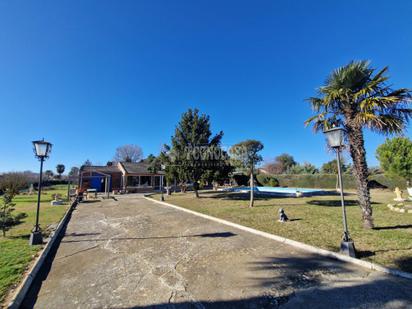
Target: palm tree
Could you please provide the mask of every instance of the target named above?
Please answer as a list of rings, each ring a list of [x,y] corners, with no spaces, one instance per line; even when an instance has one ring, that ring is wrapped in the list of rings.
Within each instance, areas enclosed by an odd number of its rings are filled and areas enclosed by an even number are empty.
[[[317,97],[312,97],[308,99],[316,115],[305,121],[306,125],[312,123],[315,131],[327,130],[335,125],[342,125],[346,130],[346,138],[353,163],[353,172],[356,179],[359,203],[362,213],[363,224],[365,228],[373,228],[372,210],[368,185],[368,171],[364,141],[363,129],[367,128],[375,132],[383,134],[401,134],[412,116],[412,109],[408,108],[412,98],[410,89],[402,88],[394,90],[387,84],[388,76],[386,75],[388,68],[386,67],[375,74],[375,69],[371,67],[369,61],[352,61],[347,65],[334,70],[329,76],[323,86],[319,88]]]
[[[51,170],[47,170],[46,169],[45,174],[48,180],[49,179],[50,180],[53,176],[54,175],[52,171]]]
[[[59,164],[56,166],[56,170],[59,175],[58,174],[59,179],[61,178],[61,174],[63,174],[65,170],[65,166],[63,164]]]

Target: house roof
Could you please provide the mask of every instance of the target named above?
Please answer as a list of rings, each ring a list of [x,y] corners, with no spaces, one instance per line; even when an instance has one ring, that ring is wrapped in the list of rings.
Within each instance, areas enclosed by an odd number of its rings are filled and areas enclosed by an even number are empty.
[[[82,166],[81,168],[81,172],[93,172],[106,174],[121,173],[121,170],[115,165],[111,165],[113,166]]]
[[[164,174],[164,172],[163,171],[159,171],[156,173],[154,173],[149,170],[150,164],[149,162],[145,161],[135,163],[133,162],[120,162],[120,163],[127,174]]]
[[[113,174],[120,173],[131,174],[140,175],[138,174],[145,175],[155,175],[164,174],[163,170],[156,173],[154,173],[149,170],[151,164],[147,161],[136,162],[120,162],[116,164],[109,166],[81,166],[80,172],[84,174],[91,173],[95,173],[108,175]]]

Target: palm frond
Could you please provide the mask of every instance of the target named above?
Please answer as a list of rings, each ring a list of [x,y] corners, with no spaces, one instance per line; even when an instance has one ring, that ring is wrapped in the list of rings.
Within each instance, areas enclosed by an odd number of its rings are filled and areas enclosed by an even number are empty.
[[[406,88],[402,88],[394,90],[387,84],[388,78],[387,73],[389,67],[385,67],[377,72],[370,65],[370,61],[352,61],[347,65],[336,69],[328,76],[324,85],[318,89],[318,97],[312,97],[308,99],[311,104],[314,111],[318,114],[308,119],[305,123],[306,126],[312,123],[315,131],[327,128],[333,119],[341,119],[347,125],[353,123],[361,127],[367,127],[374,131],[380,132],[385,134],[401,132],[412,118],[412,111],[409,106],[412,102],[412,90]]]
[[[384,109],[389,108],[395,103],[399,103],[399,98],[396,96],[386,96],[384,97],[368,97],[359,102],[359,105],[360,111],[372,111],[375,109]]]
[[[324,101],[323,98],[315,97],[311,97],[305,100],[311,104],[312,110],[315,110],[313,111],[318,112],[322,109],[327,109],[327,105]]]
[[[324,119],[325,115],[325,113],[321,113],[316,115],[315,115],[309,118],[304,122],[305,126],[311,125],[310,124],[318,121],[322,121]]]
[[[391,115],[387,114],[386,115],[382,115],[376,116],[376,119],[370,121],[367,125],[371,130],[379,133],[388,134],[397,134],[402,133],[405,127],[405,123],[403,118],[395,115]]]

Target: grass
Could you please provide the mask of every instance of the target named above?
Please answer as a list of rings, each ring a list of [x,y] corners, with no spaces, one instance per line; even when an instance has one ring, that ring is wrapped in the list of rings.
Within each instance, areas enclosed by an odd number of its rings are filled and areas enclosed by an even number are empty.
[[[339,246],[342,235],[342,213],[339,197],[335,195],[298,198],[256,198],[255,208],[248,208],[248,194],[209,191],[201,193],[201,198],[196,199],[192,193],[177,193],[170,196],[165,195],[166,201],[183,207],[260,230],[333,251],[339,251]],[[387,206],[395,196],[390,190],[372,190],[373,214],[376,229],[370,230],[364,230],[360,219],[361,214],[355,193],[351,192],[346,196],[349,231],[353,239],[360,258],[390,267],[412,272],[412,214],[404,214],[391,211]],[[284,223],[277,222],[279,207],[283,208],[291,221]],[[152,197],[158,199],[158,194]]]
[[[41,246],[29,246],[28,241],[30,233],[34,225],[36,212],[37,200],[37,194],[31,195],[17,195],[13,201],[16,204],[14,213],[26,213],[27,215],[19,225],[15,226],[7,232],[5,238],[0,235],[0,304],[4,299],[9,289],[20,281],[24,272],[37,253],[41,248]],[[45,188],[41,197],[40,216],[40,227],[44,230],[51,224],[59,222],[69,205],[57,206],[51,206],[50,202],[53,198],[53,194],[61,194],[64,198],[67,191],[67,185],[58,185],[49,188]],[[45,234],[48,234],[46,229]]]

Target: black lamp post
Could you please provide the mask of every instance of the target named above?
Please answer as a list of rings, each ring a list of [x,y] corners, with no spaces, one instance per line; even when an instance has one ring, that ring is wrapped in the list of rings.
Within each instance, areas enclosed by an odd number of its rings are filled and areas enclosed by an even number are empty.
[[[163,179],[164,175],[162,175],[164,174],[160,175],[160,185],[161,197],[161,201],[164,201],[163,185]],[[166,167],[165,166],[163,163],[161,166],[161,170],[164,171]]]
[[[337,155],[338,175],[338,180],[341,200],[343,220],[343,227],[344,229],[343,238],[341,242],[340,252],[344,254],[352,257],[356,257],[356,253],[353,240],[351,238],[348,231],[346,212],[345,205],[344,197],[342,176],[341,167],[341,155],[340,157],[341,150],[344,144],[344,137],[345,129],[338,127],[336,127],[331,129],[324,132],[329,146],[335,150]]]
[[[31,245],[35,245],[42,244],[43,240],[39,225],[39,216],[40,204],[41,194],[42,182],[43,164],[44,160],[48,157],[51,151],[52,145],[51,143],[47,142],[43,140],[33,141],[33,143],[35,156],[40,160],[40,170],[38,188],[37,210],[36,213],[36,221],[35,226],[30,236],[29,243]]]

